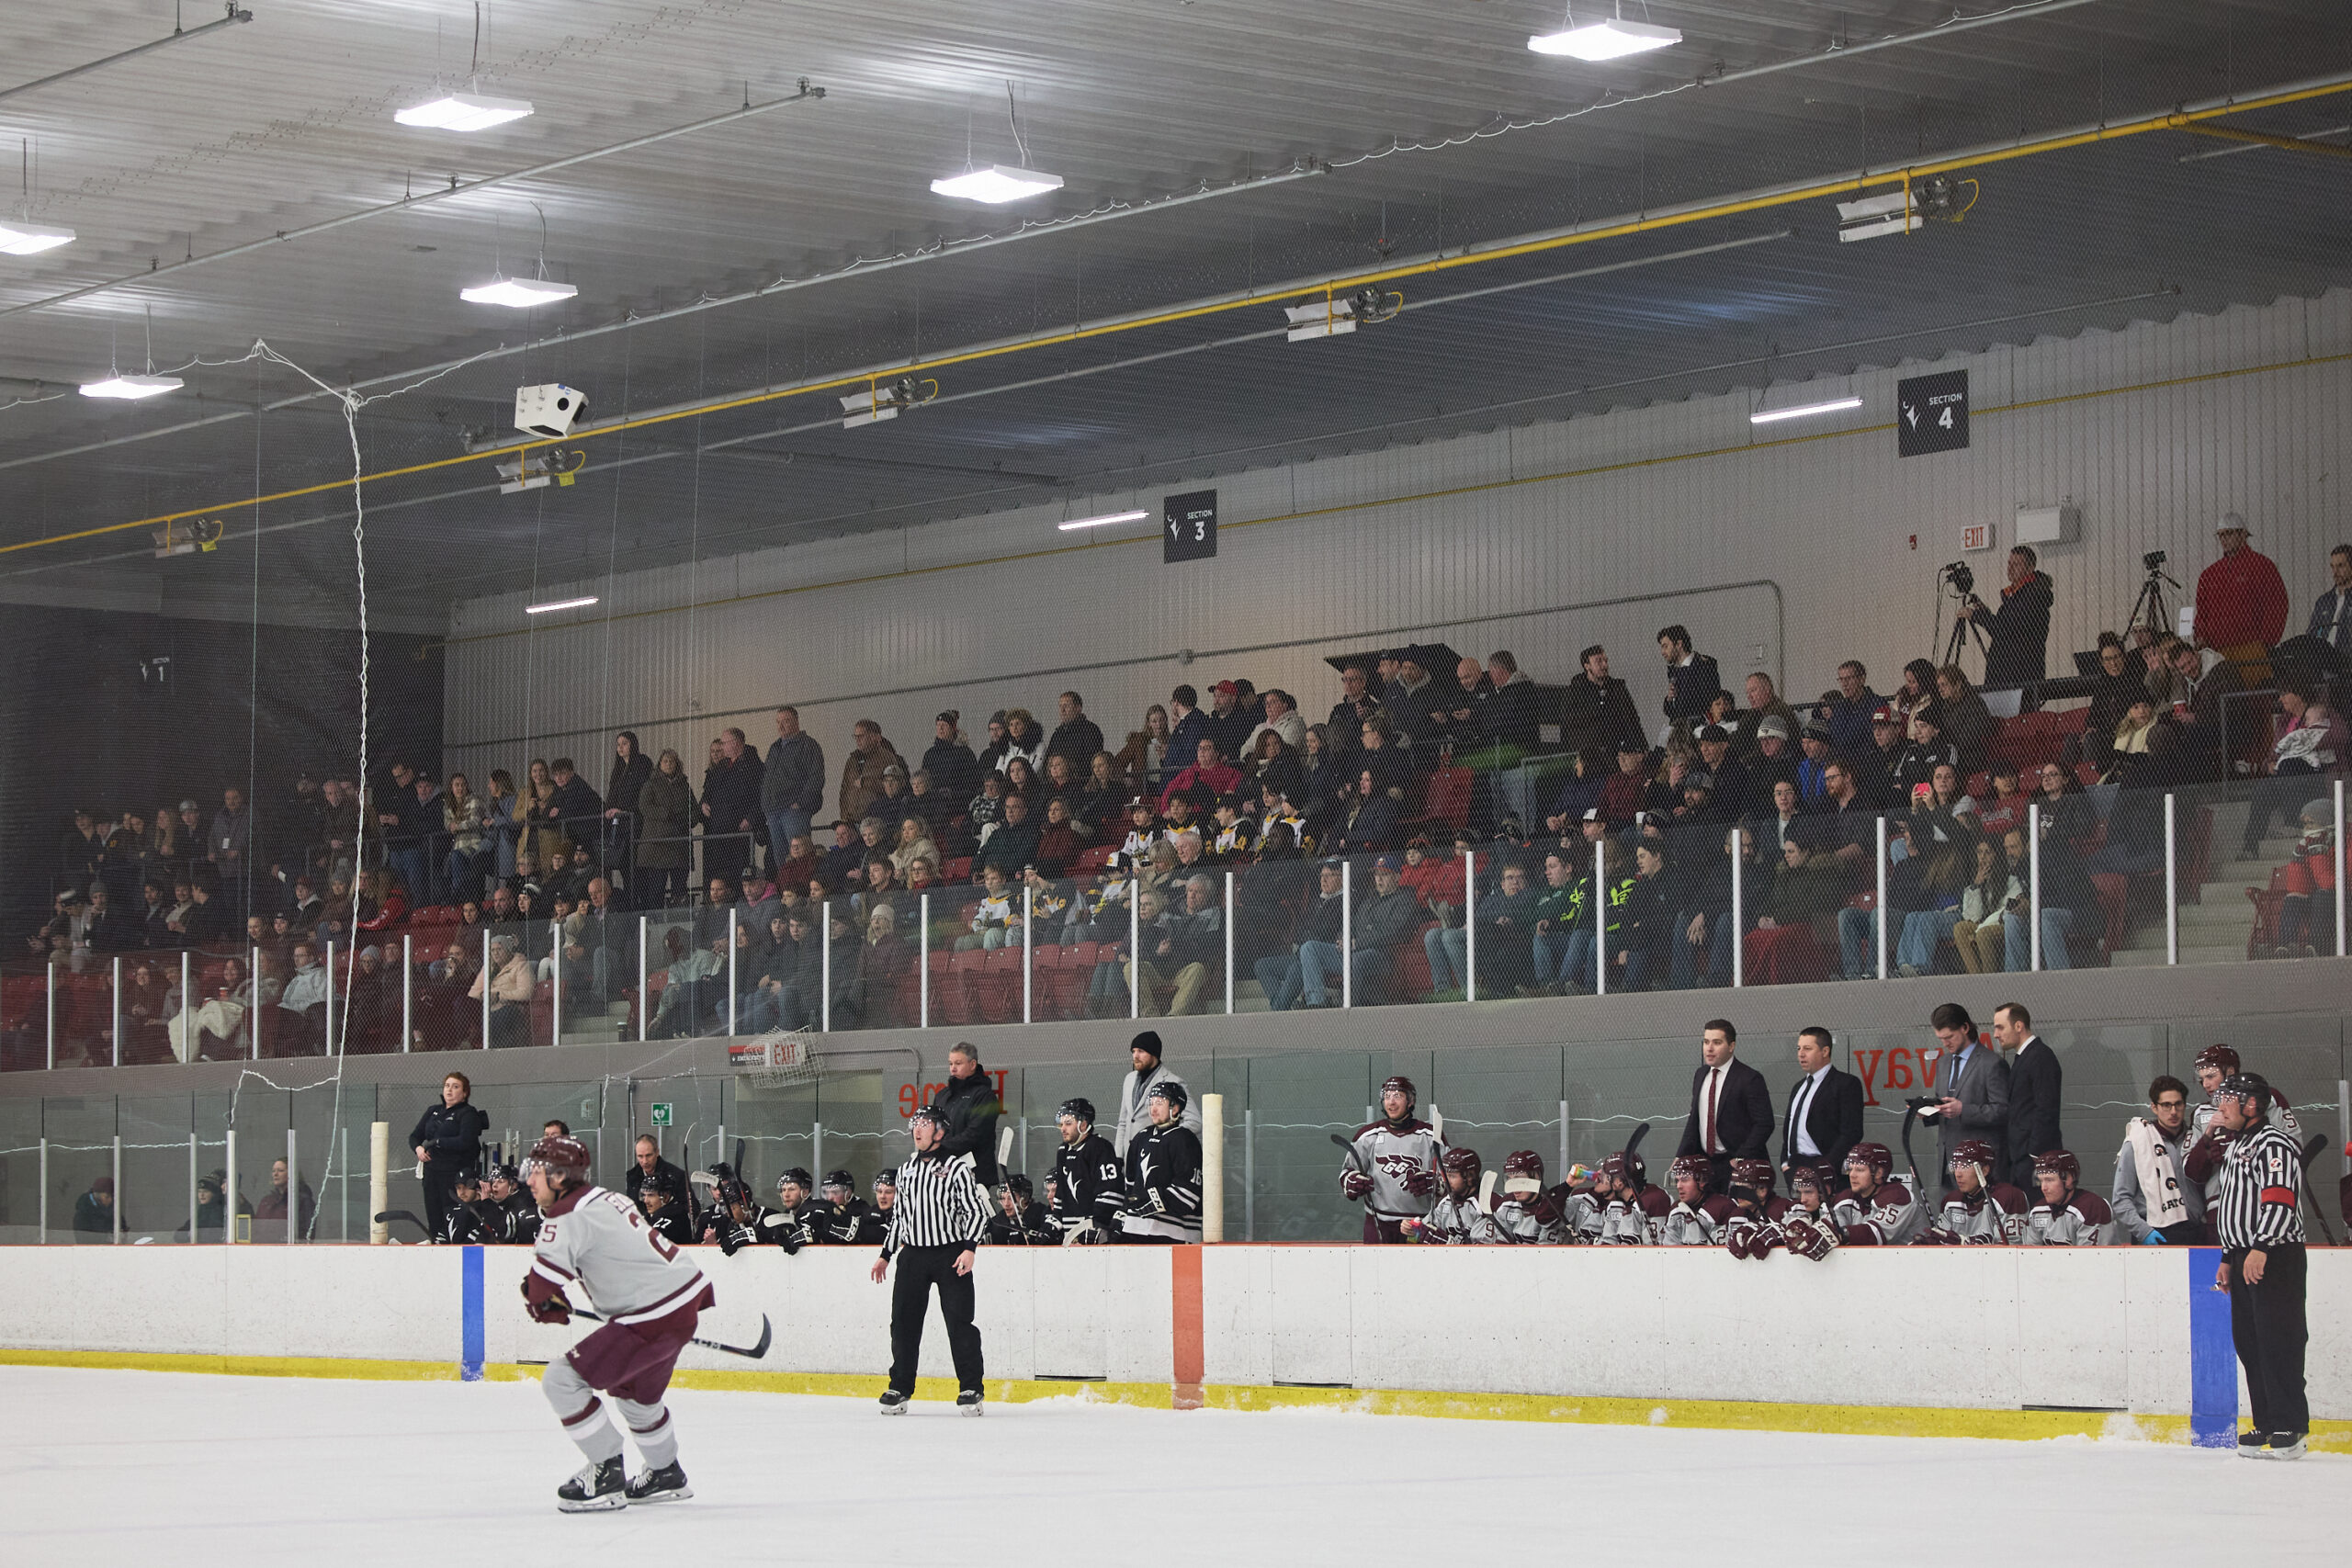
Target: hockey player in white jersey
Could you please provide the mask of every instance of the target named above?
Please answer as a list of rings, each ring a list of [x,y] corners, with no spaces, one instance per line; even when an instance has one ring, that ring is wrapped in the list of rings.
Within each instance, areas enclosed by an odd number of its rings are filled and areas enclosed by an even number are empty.
[[[1400,1075],[1387,1078],[1381,1089],[1382,1119],[1361,1127],[1351,1141],[1351,1155],[1340,1174],[1340,1188],[1345,1198],[1365,1203],[1363,1240],[1367,1243],[1392,1243],[1403,1240],[1402,1221],[1427,1217],[1439,1190],[1439,1164],[1445,1148],[1430,1124],[1413,1116],[1418,1092],[1410,1079]]]
[[[1891,1246],[1909,1244],[1926,1226],[1919,1202],[1905,1185],[1892,1179],[1893,1154],[1883,1145],[1866,1142],[1855,1145],[1848,1154],[1845,1169],[1849,1182],[1849,1191],[1831,1200],[1831,1213],[1841,1244],[1852,1246]]]
[[[2207,1100],[2193,1109],[2189,1148],[2182,1162],[2182,1179],[2206,1196],[2209,1217],[2212,1207],[2210,1188],[2217,1181],[2232,1134],[2216,1122],[2216,1105],[2223,1081],[2243,1072],[2240,1055],[2228,1044],[2217,1043],[2201,1050],[2193,1060],[2198,1082]],[[2299,1122],[2284,1097],[2273,1091],[2271,1120],[2300,1148],[2303,1143]]]
[[[1736,1211],[1730,1199],[1723,1193],[1710,1194],[1706,1190],[1711,1172],[1709,1159],[1701,1156],[1678,1156],[1670,1165],[1670,1181],[1674,1201],[1656,1229],[1657,1245],[1675,1247],[1713,1247],[1720,1244]]]
[[[1948,1166],[1957,1190],[1947,1196],[1928,1227],[1915,1239],[1920,1245],[2021,1245],[2024,1241],[2028,1199],[2018,1188],[1989,1179],[1997,1164],[1997,1152],[1989,1142],[1972,1139],[1956,1145]]]
[[[588,1460],[587,1467],[558,1488],[558,1508],[569,1512],[616,1509],[633,1503],[681,1500],[693,1495],[678,1461],[674,1426],[662,1400],[679,1354],[694,1334],[700,1312],[715,1303],[715,1293],[697,1267],[655,1231],[628,1198],[592,1184],[589,1151],[574,1138],[545,1137],[531,1149],[526,1179],[543,1214],[533,1264],[522,1281],[527,1309],[539,1323],[565,1324],[572,1313],[568,1289],[584,1289],[605,1322],[544,1371],[542,1389],[566,1431]],[[606,1393],[635,1439],[647,1468],[636,1480],[625,1479],[622,1442],[598,1393]]]
[[[1426,1244],[1457,1245],[1495,1243],[1504,1239],[1496,1221],[1482,1204],[1479,1192],[1484,1165],[1476,1152],[1464,1147],[1446,1150],[1440,1161],[1445,1189],[1424,1219],[1404,1221],[1401,1228],[1408,1239]]]
[[[1580,1178],[1588,1187],[1590,1174],[1580,1166],[1572,1168],[1570,1183],[1546,1190],[1544,1184],[1544,1170],[1541,1156],[1532,1150],[1519,1150],[1505,1158],[1500,1195],[1495,1206],[1496,1241],[1513,1244],[1556,1245],[1583,1243],[1598,1234],[1601,1206],[1591,1190],[1575,1190]]]
[[[1599,1170],[1600,1189],[1604,1196],[1596,1245],[1657,1245],[1660,1229],[1672,1204],[1666,1192],[1647,1182],[1645,1162],[1631,1151],[1621,1151],[1603,1161]]]
[[[2062,1148],[2037,1155],[2033,1170],[2041,1193],[2026,1216],[2026,1246],[2086,1247],[2107,1243],[2113,1235],[2112,1213],[2107,1201],[2095,1193],[2079,1190],[2080,1163],[2072,1153]]]
[[[1825,1261],[1839,1244],[1838,1229],[1833,1218],[1832,1206],[1835,1196],[1828,1173],[1813,1165],[1797,1165],[1791,1168],[1792,1202],[1776,1224],[1750,1243],[1750,1257],[1767,1256],[1771,1245],[1781,1245],[1796,1256],[1814,1261]]]
[[[1779,1224],[1791,1208],[1790,1201],[1772,1193],[1774,1172],[1769,1160],[1738,1157],[1731,1162],[1728,1197],[1732,1211],[1722,1228],[1723,1246],[1735,1258],[1760,1259],[1786,1243]]]

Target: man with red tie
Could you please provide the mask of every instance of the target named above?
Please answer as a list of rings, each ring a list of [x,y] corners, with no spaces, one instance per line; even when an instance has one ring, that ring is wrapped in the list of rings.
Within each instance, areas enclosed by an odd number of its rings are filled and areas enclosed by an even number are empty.
[[[1710,1191],[1726,1190],[1733,1159],[1763,1159],[1775,1121],[1770,1090],[1760,1073],[1736,1059],[1736,1032],[1728,1020],[1711,1020],[1702,1029],[1702,1062],[1694,1074],[1690,1108],[1677,1156],[1703,1157],[1710,1162]]]

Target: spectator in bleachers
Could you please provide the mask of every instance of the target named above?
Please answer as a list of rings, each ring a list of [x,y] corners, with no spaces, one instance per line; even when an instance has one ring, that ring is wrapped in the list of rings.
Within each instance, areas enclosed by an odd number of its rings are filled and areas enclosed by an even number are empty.
[[[1093,756],[1103,749],[1103,736],[1100,728],[1085,716],[1082,697],[1075,691],[1065,691],[1057,698],[1059,721],[1046,744],[1046,757],[1068,759],[1073,778],[1080,776],[1089,766]]]
[[[1648,747],[1625,682],[1610,676],[1607,651],[1599,644],[1585,649],[1579,658],[1580,672],[1567,682],[1560,702],[1562,743],[1570,750],[1611,753],[1622,740],[1631,739],[1645,752]]]
[[[664,748],[637,795],[640,832],[636,853],[636,886],[628,901],[639,909],[658,909],[686,897],[691,874],[691,843],[688,837],[697,814],[694,793],[677,751]]]
[[[920,815],[910,813],[899,818],[897,842],[890,852],[890,863],[899,874],[904,875],[916,859],[927,859],[936,865],[942,858],[938,847],[930,836],[926,820]]]
[[[853,982],[846,987],[837,987],[833,1027],[875,1027],[887,1021],[901,977],[913,970],[917,955],[900,934],[900,912],[888,906],[877,906],[867,915]]]
[[[731,884],[752,855],[752,834],[763,820],[762,807],[765,767],[759,754],[748,748],[742,730],[730,728],[721,733],[706,773],[697,807],[704,835],[703,869],[706,876],[718,875]],[[854,822],[856,814],[843,811]]]
[[[802,728],[797,708],[786,704],[776,708],[774,717],[776,739],[770,743],[760,773],[760,808],[766,827],[772,860],[780,859],[793,838],[810,834],[816,814],[821,810],[827,774],[822,746]]]
[[[1010,773],[1012,761],[1017,758],[1027,762],[1032,777],[1042,768],[1047,737],[1029,710],[1023,707],[1013,707],[1005,711],[1006,746],[1001,763]]]
[[[1917,873],[1919,907],[1905,911],[1896,945],[1897,970],[1907,978],[1934,972],[1936,955],[1961,920],[1963,890],[1968,886],[1973,858],[1974,834],[1936,827],[1924,818],[1912,826],[1906,838],[1920,863]]]
[[[478,971],[475,953],[454,942],[442,950],[442,956],[418,989],[413,1020],[416,1049],[426,1051],[467,1049],[478,1043],[479,1006],[469,1000]],[[289,977],[286,987],[290,992],[295,981]]]
[[[866,854],[858,825],[847,818],[839,818],[832,826],[834,842],[820,862],[818,876],[830,888],[844,889],[851,886],[856,874],[861,872]]]
[[[1684,924],[1678,920],[1679,879],[1670,864],[1667,840],[1661,837],[1642,837],[1634,849],[1634,883],[1622,908],[1623,937],[1610,955],[1614,968],[1609,989],[1634,992],[1649,990],[1670,976],[1674,943]]]
[[[1989,609],[1981,599],[1972,593],[1955,614],[1955,621],[1971,621],[1987,632],[1984,685],[1994,688],[2018,687],[2045,678],[2047,671],[2047,645],[2053,592],[2051,578],[2038,570],[2038,556],[2029,546],[2018,545],[2008,554],[1999,609]]]
[[[1939,832],[1951,834],[1954,838],[1975,836],[1978,804],[1962,787],[1962,775],[1955,766],[1948,762],[1938,764],[1930,774],[1931,791],[1923,808],[1936,818]]]
[[[1619,736],[1614,747],[1615,772],[1602,781],[1594,804],[1600,811],[1600,819],[1612,827],[1629,826],[1646,804],[1648,751],[1638,736]]]
[[[2273,815],[2291,815],[2302,801],[2322,791],[2317,780],[2342,773],[2351,737],[2343,717],[2333,710],[2323,689],[2302,675],[2290,675],[2280,681],[2268,777],[2256,784],[2242,840],[2241,858],[2254,858]]]
[[[644,756],[636,733],[624,729],[615,737],[615,755],[603,801],[602,840],[597,858],[609,870],[618,874],[625,886],[634,892],[638,879],[635,874],[635,845],[641,836],[640,795],[652,768],[652,761]]]
[[[1774,716],[1758,724],[1753,752],[1745,760],[1746,784],[1736,803],[1723,802],[1720,782],[1717,788],[1718,805],[1725,807],[1727,816],[1760,815],[1772,804],[1775,784],[1781,782],[1797,783],[1799,756],[1796,750],[1795,731],[1789,722]]]
[[[1848,878],[1834,852],[1839,847],[1835,835],[1815,830],[1786,839],[1781,845],[1781,864],[1772,880],[1766,912],[1757,919],[1756,940],[1749,943],[1745,976],[1752,983],[1767,985],[1823,977],[1828,968],[1824,953],[1837,939],[1836,921],[1847,897]]]
[[[2083,735],[2083,756],[2105,773],[2109,762],[2102,746],[2111,745],[2117,729],[2137,697],[2147,694],[2144,673],[2129,654],[2120,637],[2110,631],[2102,631],[2098,643],[2099,671],[2094,679]]]
[[[1659,652],[1667,669],[1667,694],[1661,708],[1669,726],[1694,727],[1704,719],[1710,702],[1723,689],[1718,664],[1712,657],[1694,652],[1691,635],[1686,626],[1678,624],[1663,627],[1656,636]]]
[[[1593,882],[1588,874],[1581,874],[1577,852],[1563,844],[1547,850],[1544,861],[1544,886],[1537,890],[1533,907],[1530,912],[1532,984],[1540,993],[1557,995],[1566,976],[1565,968],[1571,932],[1589,922],[1589,900]]]
[[[523,830],[522,809],[510,772],[496,768],[488,774],[488,789],[482,803],[486,879],[502,881],[514,875],[518,840]],[[334,780],[322,789],[322,807],[332,809]]]
[[[441,881],[447,897],[456,902],[478,898],[483,878],[483,804],[471,791],[465,773],[452,773],[440,797],[445,859]]]
[[[440,825],[436,789],[404,761],[395,761],[389,769],[392,787],[384,794],[384,807],[375,820],[382,835],[388,867],[421,899],[428,898],[431,886],[430,840]]]
[[[167,889],[156,881],[149,880],[141,887],[142,907],[135,915],[141,944],[152,951],[177,946],[176,934],[166,925],[173,910]],[[49,945],[45,936],[37,932],[28,942],[36,953],[46,953]]]
[[[1996,841],[2011,827],[2022,824],[2026,818],[2027,799],[2021,789],[2018,769],[2013,762],[2001,761],[1994,764],[1990,773],[1993,794],[1988,800],[1977,804],[1975,814],[1979,831]]]
[[[1204,736],[1195,743],[1193,762],[1174,776],[1161,793],[1160,805],[1164,812],[1178,795],[1189,794],[1197,788],[1205,788],[1212,795],[1229,793],[1241,784],[1241,773],[1225,761],[1222,746],[1213,736]]]
[[[1164,984],[1173,987],[1165,1016],[1185,1016],[1196,1010],[1199,995],[1222,968],[1224,949],[1223,913],[1216,884],[1207,874],[1197,874],[1182,882],[1182,910],[1165,913],[1159,921],[1160,933],[1156,941],[1146,931],[1139,990],[1142,1016],[1161,1017],[1154,988]],[[1148,894],[1145,908],[1147,927],[1152,924],[1150,902],[1157,893]]]
[[[2097,894],[2069,837],[2056,829],[2056,814],[2045,812],[2042,826],[2040,919],[2042,968],[2059,971],[2072,967],[2068,934],[2079,926],[2087,929],[2099,909]],[[2031,969],[2032,928],[2027,924],[2029,910],[2023,901],[2004,915],[2005,971],[2022,972]],[[2025,836],[2021,829],[2013,831],[2004,844],[2012,865],[2028,865]]]
[[[72,1228],[76,1243],[96,1243],[111,1240],[117,1228],[117,1218],[113,1179],[103,1175],[93,1179],[87,1190],[76,1199],[72,1218]]]
[[[2158,730],[2159,720],[2154,698],[2143,687],[2132,694],[2113,730],[2094,749],[2101,760],[2099,782],[2135,786],[2144,783]]]
[[[934,716],[934,740],[924,753],[919,772],[928,775],[927,791],[916,791],[914,777],[910,775],[910,793],[936,793],[943,800],[959,803],[978,793],[981,767],[960,729],[960,710],[946,709]],[[933,832],[944,824],[933,823]]]
[[[1254,970],[1272,1011],[1287,1010],[1301,1004],[1318,1007],[1330,1005],[1320,976],[1329,971],[1318,968],[1317,988],[1311,999],[1305,995],[1305,951],[1310,944],[1336,952],[1341,930],[1344,883],[1341,862],[1326,858],[1317,867],[1316,894],[1297,921],[1287,949],[1272,952],[1255,960]],[[1276,918],[1269,908],[1265,911],[1265,929],[1271,929]]]
[[[1935,685],[1936,665],[1925,658],[1911,660],[1905,665],[1902,684],[1889,701],[1906,734],[1911,716],[1934,705],[1938,699]]]
[[[281,1158],[273,1161],[270,1188],[252,1209],[251,1236],[254,1243],[283,1243],[287,1241],[289,1203],[288,1173],[286,1161]],[[295,1233],[307,1240],[313,1236],[316,1214],[315,1198],[310,1182],[302,1181],[295,1199]]]
[[[1939,707],[1929,706],[1915,714],[1910,720],[1910,742],[1895,760],[1889,776],[1890,806],[1907,805],[1923,787],[1931,789],[1934,769],[1940,765],[1959,765],[1958,749],[1942,734]]]
[[[501,1048],[529,1044],[529,1008],[536,988],[533,967],[514,936],[500,933],[490,938],[488,975],[477,974],[468,994],[470,1000],[480,1003],[486,987],[489,992],[490,1046]]]
[[[1740,857],[1743,914],[1762,907],[1760,900],[1769,895],[1769,876],[1758,863],[1756,831],[1746,824],[1731,829],[1723,853],[1707,852],[1685,871],[1675,892],[1676,911],[1669,942],[1668,985],[1676,990],[1728,984],[1734,929],[1732,919],[1732,856]]]
[[[1002,801],[1003,819],[987,837],[973,863],[974,881],[980,881],[989,868],[1001,869],[1008,881],[1017,880],[1037,858],[1041,825],[1030,817],[1027,797],[1016,792],[1007,795]]]
[[[1388,708],[1393,736],[1399,749],[1413,755],[1416,768],[1424,772],[1433,766],[1442,739],[1450,733],[1451,722],[1446,715],[1467,702],[1467,694],[1457,685],[1452,671],[1432,671],[1422,661],[1430,656],[1418,647],[1400,651],[1395,697]]]
[[[2201,671],[2201,660],[2194,660],[2196,667],[2184,676],[2175,658],[2178,649],[2189,646],[2185,639],[2168,632],[2141,649],[2144,667],[2143,681],[2156,702],[2159,712],[2185,710],[2192,692],[2194,676]]]
[[[1056,795],[1047,797],[1038,836],[1037,849],[1030,863],[1050,877],[1064,876],[1086,848],[1074,828],[1069,795]]]
[[[2306,801],[2299,814],[2300,835],[2278,882],[2283,890],[2272,956],[2316,956],[2323,941],[2333,951],[2335,930],[2333,897],[2338,877],[2346,872],[2345,856],[2335,845],[2333,797],[2322,796]]]
[[[1712,810],[1727,819],[1742,815],[1747,805],[1750,780],[1746,765],[1734,759],[1730,734],[1719,724],[1702,725],[1696,736],[1702,787],[1706,791]],[[1786,725],[1777,715],[1768,721]]]
[[[1244,754],[1260,755],[1260,745],[1263,736],[1269,733],[1275,734],[1288,750],[1295,751],[1304,749],[1306,730],[1306,721],[1289,693],[1278,688],[1270,688],[1264,694],[1264,716],[1249,737]]]
[[[2193,634],[2197,646],[2211,649],[2235,668],[2243,690],[2270,683],[2269,650],[2283,635],[2290,603],[2276,564],[2250,547],[2248,526],[2241,515],[2232,511],[2218,520],[2214,531],[2222,555],[2199,573],[2194,598]]]
[[[1195,734],[1216,740],[1219,757],[1229,758],[1238,755],[1245,745],[1255,722],[1241,705],[1239,686],[1232,680],[1220,680],[1210,688],[1211,708],[1200,716]],[[1193,749],[1186,754],[1197,756],[1197,738]]]
[[[983,776],[990,772],[1002,772],[1011,752],[1011,748],[1006,712],[1001,709],[993,713],[987,723],[985,732],[986,741],[977,759],[978,769]]]
[[[1909,743],[1908,722],[1900,708],[1893,703],[1884,703],[1871,717],[1871,744],[1847,757],[1857,791],[1865,802],[1874,806],[1890,799],[1894,792],[1893,774]]]
[[[1480,996],[1487,998],[1536,995],[1532,944],[1538,915],[1539,896],[1530,885],[1525,864],[1515,858],[1501,863],[1493,890],[1480,895],[1475,913],[1479,926],[1477,964]],[[1440,992],[1430,999],[1459,999],[1450,992]]]
[[[1747,706],[1740,713],[1733,742],[1734,750],[1743,758],[1753,751],[1758,727],[1767,717],[1780,717],[1792,735],[1798,727],[1797,717],[1793,710],[1780,695],[1770,676],[1761,670],[1750,673],[1743,682]]]
[[[1877,708],[1885,701],[1870,688],[1866,668],[1860,660],[1849,660],[1839,664],[1836,672],[1837,689],[1824,694],[1818,715],[1826,728],[1828,744],[1849,754],[1856,753],[1871,742],[1871,720]]]
[[[273,1021],[277,1026],[271,1033],[277,1044],[276,1055],[313,1055],[322,1044],[328,976],[310,943],[300,942],[292,951],[294,969],[278,999],[279,1017]]]
[[[1367,766],[1359,775],[1356,789],[1326,836],[1325,846],[1330,852],[1355,853],[1393,849],[1399,829],[1397,801],[1382,786],[1374,770]]]
[[[1972,974],[2004,972],[2005,914],[2025,897],[2025,889],[2009,863],[2005,845],[2008,829],[1977,839],[1973,851],[1973,870],[1967,886],[1962,889],[1957,917],[1950,933],[1965,970]]]
[[[1033,815],[1042,792],[1035,767],[1024,756],[1014,754],[1006,759],[1004,770],[1008,795],[1020,795],[1032,800]]]
[[[2338,545],[2329,553],[2330,588],[2317,599],[2304,634],[2325,643],[2342,653],[2352,653],[2352,545]]]
[[[1156,793],[1169,773],[1170,761],[1180,755],[1172,750],[1172,730],[1168,709],[1158,703],[1147,707],[1142,728],[1129,732],[1114,761],[1117,773],[1136,786]]]
[[[582,864],[581,851],[587,852],[587,862],[593,864],[598,849],[605,807],[604,799],[567,757],[558,757],[549,765],[549,776],[554,788],[547,803],[547,810],[560,823],[572,848],[574,866]],[[741,731],[729,731],[739,750],[741,745]],[[575,897],[584,894],[585,877],[575,890]],[[731,884],[735,872],[730,865],[724,874]]]
[[[953,948],[957,952],[994,950],[1005,946],[1017,921],[1017,906],[1012,876],[1000,865],[989,864],[982,873],[983,897],[972,908],[967,933],[957,938]]]
[[[1885,899],[1877,908],[1844,908],[1837,918],[1842,974],[1849,981],[1871,977],[1876,974],[1876,952],[1882,925],[1890,933],[1899,932],[1905,915],[1930,907],[1931,896],[1923,885],[1925,834],[1907,815],[1890,820]],[[1894,944],[1892,933],[1888,939],[1891,954]]]
[[[1945,737],[1958,752],[1958,763],[1963,779],[1984,770],[1996,727],[1983,697],[1969,682],[1959,664],[1947,664],[1938,671],[1937,685],[1941,725]]]

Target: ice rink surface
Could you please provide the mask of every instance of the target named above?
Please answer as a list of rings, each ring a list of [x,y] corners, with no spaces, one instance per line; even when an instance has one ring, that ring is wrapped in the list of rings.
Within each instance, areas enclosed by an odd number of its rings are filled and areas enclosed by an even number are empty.
[[[1167,1413],[1059,1400],[994,1406],[978,1421],[929,1401],[887,1421],[865,1400],[673,1390],[692,1501],[602,1515],[560,1516],[552,1489],[581,1464],[532,1382],[361,1382],[7,1367],[1,1371],[0,1562],[14,1564],[350,1564],[528,1561],[1001,1564],[1204,1557],[1218,1564],[1350,1564],[1414,1548],[1467,1550],[1496,1562],[1818,1564],[1821,1561],[1983,1566],[2020,1551],[2046,1563],[2145,1565],[2152,1548],[2234,1561],[2250,1542],[2263,1564],[2340,1562],[2340,1506],[2352,1491],[2352,1457],[2316,1455],[2288,1464],[2139,1441],[1903,1439],[1377,1416],[1329,1411]]]

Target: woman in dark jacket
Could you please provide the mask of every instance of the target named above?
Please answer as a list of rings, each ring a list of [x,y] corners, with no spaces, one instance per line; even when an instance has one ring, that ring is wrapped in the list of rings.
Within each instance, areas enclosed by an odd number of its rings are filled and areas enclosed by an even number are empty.
[[[1298,755],[1275,730],[1269,728],[1260,732],[1257,751],[1252,761],[1256,778],[1261,787],[1274,787],[1284,799],[1298,805],[1298,793],[1305,784],[1305,773]]]
[[[630,850],[641,834],[640,791],[652,772],[651,761],[644,757],[635,732],[624,730],[616,735],[615,757],[604,797],[605,845],[602,862],[606,868],[622,870],[626,893],[633,893],[637,881]]]
[[[1351,853],[1394,849],[1398,833],[1398,804],[1380,787],[1373,769],[1366,767],[1359,775],[1358,789],[1347,810],[1333,829],[1324,849],[1330,853]]]
[[[639,908],[662,908],[674,897],[684,899],[689,892],[691,846],[687,837],[695,818],[695,796],[678,753],[666,748],[639,787],[636,799],[640,839],[637,853],[638,881],[631,902]]]
[[[439,1235],[446,1213],[455,1201],[455,1187],[459,1175],[477,1172],[481,1159],[481,1143],[490,1124],[487,1115],[469,1102],[470,1080],[465,1074],[453,1071],[443,1077],[440,1103],[427,1109],[413,1128],[408,1140],[422,1165],[429,1233]]]

